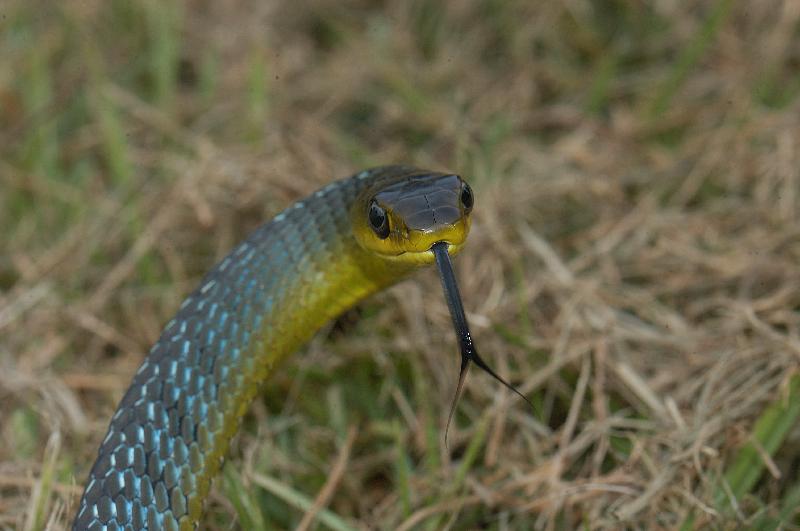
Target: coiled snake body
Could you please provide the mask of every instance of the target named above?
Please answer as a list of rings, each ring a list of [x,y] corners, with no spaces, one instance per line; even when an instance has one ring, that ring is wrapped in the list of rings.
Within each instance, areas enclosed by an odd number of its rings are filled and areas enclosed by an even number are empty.
[[[399,166],[374,168],[328,185],[261,226],[208,273],[165,328],[134,377],[112,419],[92,469],[73,525],[74,530],[194,529],[202,514],[204,500],[245,411],[274,364],[303,345],[323,324],[363,298],[394,283],[423,265],[438,262],[462,348],[462,371],[459,392],[468,360],[491,372],[474,350],[447,257],[461,248],[469,230],[473,197],[469,187],[459,176]]]

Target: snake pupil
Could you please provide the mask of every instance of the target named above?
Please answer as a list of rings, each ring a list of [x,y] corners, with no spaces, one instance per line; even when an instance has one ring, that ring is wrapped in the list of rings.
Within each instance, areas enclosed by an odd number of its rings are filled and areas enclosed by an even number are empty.
[[[471,188],[468,184],[464,183],[462,189],[460,198],[461,202],[466,210],[469,211],[472,209],[474,202],[474,197]]]
[[[373,201],[370,206],[368,216],[371,227],[379,238],[384,239],[388,237],[390,231],[389,228],[388,219],[384,210]]]

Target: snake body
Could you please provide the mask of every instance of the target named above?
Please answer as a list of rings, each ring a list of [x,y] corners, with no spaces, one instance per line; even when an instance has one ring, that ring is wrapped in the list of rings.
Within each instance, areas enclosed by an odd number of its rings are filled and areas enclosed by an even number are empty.
[[[262,383],[276,363],[305,344],[322,325],[363,298],[394,283],[421,266],[434,262],[431,245],[444,240],[451,255],[459,250],[468,232],[472,193],[459,177],[401,166],[390,166],[371,169],[331,184],[296,203],[259,228],[212,269],[185,301],[144,360],[113,416],[88,479],[72,529],[77,530],[194,529],[203,513],[203,502],[243,416]]]

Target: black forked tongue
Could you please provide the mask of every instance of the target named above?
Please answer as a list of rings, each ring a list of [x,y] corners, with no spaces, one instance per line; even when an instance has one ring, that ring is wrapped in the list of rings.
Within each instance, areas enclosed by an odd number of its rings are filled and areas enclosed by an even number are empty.
[[[430,248],[434,253],[446,299],[454,326],[461,354],[461,364],[459,378],[455,394],[448,417],[445,434],[445,442],[447,446],[447,437],[453,416],[462,391],[470,361],[522,398],[533,408],[532,403],[512,385],[494,372],[479,355],[473,342],[463,307],[452,265],[448,252],[448,244],[444,242],[438,242]]]

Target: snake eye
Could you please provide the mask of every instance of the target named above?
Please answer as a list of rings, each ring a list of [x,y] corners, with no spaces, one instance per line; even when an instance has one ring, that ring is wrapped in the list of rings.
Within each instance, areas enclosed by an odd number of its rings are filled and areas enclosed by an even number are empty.
[[[471,212],[474,202],[474,198],[473,193],[471,187],[467,183],[463,183],[461,192],[460,199],[467,213]]]
[[[384,239],[388,237],[390,230],[387,216],[385,210],[378,205],[374,200],[370,205],[368,216],[371,228],[380,239]]]

